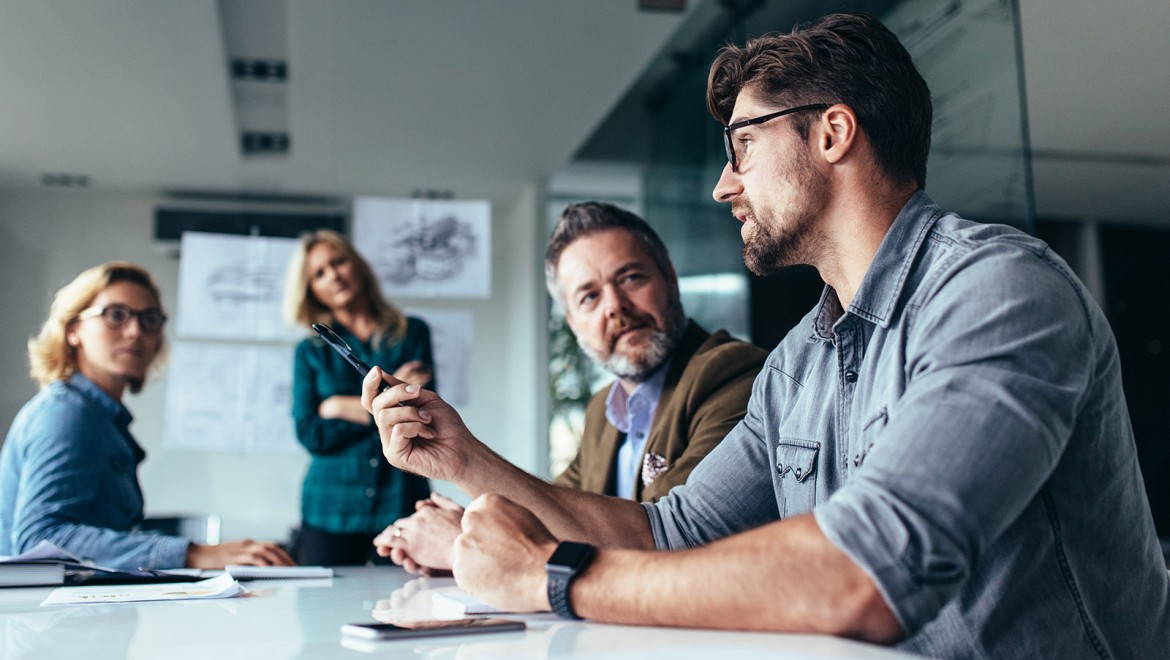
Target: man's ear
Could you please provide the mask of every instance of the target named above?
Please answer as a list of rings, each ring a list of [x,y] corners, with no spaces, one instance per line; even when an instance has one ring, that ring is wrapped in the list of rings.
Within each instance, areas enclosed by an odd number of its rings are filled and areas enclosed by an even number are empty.
[[[821,132],[818,134],[820,151],[827,162],[838,163],[851,151],[857,138],[859,128],[856,116],[852,109],[843,104],[836,104],[825,110],[815,129]]]

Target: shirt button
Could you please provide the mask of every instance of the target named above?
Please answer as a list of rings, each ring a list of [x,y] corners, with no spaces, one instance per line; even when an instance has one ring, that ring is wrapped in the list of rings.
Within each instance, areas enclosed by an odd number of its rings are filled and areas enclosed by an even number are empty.
[[[365,492],[366,496],[370,498],[374,497],[376,493],[375,489],[371,488],[367,488]]]
[[[377,468],[379,464],[379,460],[376,458],[371,458],[369,462],[370,466]]]
[[[857,381],[858,376],[856,372],[852,371],[846,371],[844,375],[845,381],[849,383],[853,383]]]

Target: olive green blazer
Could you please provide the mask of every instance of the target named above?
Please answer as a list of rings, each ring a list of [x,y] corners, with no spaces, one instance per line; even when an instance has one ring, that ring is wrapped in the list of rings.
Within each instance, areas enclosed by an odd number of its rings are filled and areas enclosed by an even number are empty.
[[[636,480],[635,500],[655,502],[676,485],[684,483],[692,470],[728,433],[744,417],[753,382],[767,355],[763,349],[732,338],[725,330],[711,335],[691,320],[670,364],[643,454],[637,465],[646,465],[648,454],[660,472],[647,484],[641,473]],[[578,454],[555,483],[586,491],[613,495],[616,483],[616,456],[624,437],[606,418],[605,403],[610,390],[616,383],[596,392],[587,407],[583,435]]]

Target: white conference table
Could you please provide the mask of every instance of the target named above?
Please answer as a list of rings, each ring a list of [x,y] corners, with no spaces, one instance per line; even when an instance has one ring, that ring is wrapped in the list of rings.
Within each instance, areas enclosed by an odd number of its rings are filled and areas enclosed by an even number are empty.
[[[527,631],[396,641],[355,643],[342,637],[339,628],[346,623],[436,618],[430,603],[434,592],[456,589],[451,578],[414,579],[397,567],[338,568],[333,579],[243,582],[251,594],[241,597],[217,600],[40,606],[53,587],[0,588],[0,657],[9,660],[43,660],[87,658],[244,659],[294,659],[383,657],[464,658],[666,658],[904,658],[915,657],[886,648],[823,636],[731,632],[608,625],[561,620],[550,614],[518,616],[529,624]]]

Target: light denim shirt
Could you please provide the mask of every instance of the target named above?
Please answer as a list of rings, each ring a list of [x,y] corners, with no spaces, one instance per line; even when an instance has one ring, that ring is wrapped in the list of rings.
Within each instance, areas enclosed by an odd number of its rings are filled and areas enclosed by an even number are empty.
[[[667,359],[650,378],[637,385],[632,393],[627,393],[619,381],[614,383],[606,400],[606,419],[625,436],[617,454],[616,493],[620,498],[633,499],[637,480],[641,473],[643,454],[662,390],[671,359]]]
[[[46,539],[83,558],[92,559],[97,565],[130,570],[140,567],[163,568],[183,567],[189,539],[130,531],[143,519],[143,499],[135,470],[146,455],[127,429],[133,418],[127,409],[82,375],[76,372],[67,380],[56,381],[43,388],[16,416],[0,454],[0,556],[23,553]]]
[[[941,211],[921,191],[907,202],[882,243],[850,307],[843,312],[834,291],[827,287],[819,304],[779,343],[755,382],[746,417],[678,489],[647,510],[659,548],[689,548],[782,518],[812,512],[824,533],[875,581],[905,632],[904,649],[935,657],[1170,658],[1170,585],[1146,499],[1122,388],[1116,344],[1103,314],[1068,267],[1044,243],[1008,227],[972,223]]]

